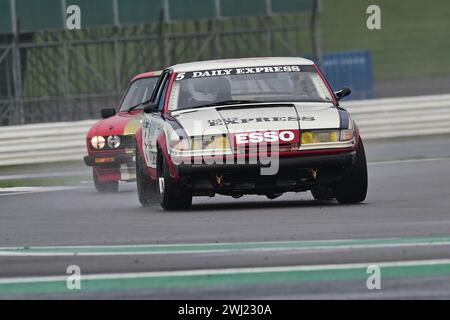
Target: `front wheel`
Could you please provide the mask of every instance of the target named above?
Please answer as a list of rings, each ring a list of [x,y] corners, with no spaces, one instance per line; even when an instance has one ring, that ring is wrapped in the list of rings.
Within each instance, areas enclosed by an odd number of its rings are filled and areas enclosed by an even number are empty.
[[[181,182],[177,181],[170,176],[170,172],[169,167],[166,161],[162,155],[160,155],[158,161],[158,171],[157,169],[158,177],[157,186],[160,198],[160,202],[161,206],[164,210],[170,211],[174,211],[189,210],[192,205],[192,191]]]
[[[157,203],[157,192],[155,182],[152,181],[145,170],[143,160],[138,150],[136,150],[136,176],[138,196],[139,201],[143,207],[149,207]]]
[[[103,182],[99,181],[99,178],[95,170],[94,168],[93,173],[93,178],[95,187],[98,193],[114,193],[118,192],[119,186],[119,182],[117,181],[107,182]]]
[[[353,166],[347,168],[343,179],[334,186],[334,193],[338,202],[341,204],[354,204],[363,202],[366,199],[368,187],[368,180],[367,163],[364,146],[360,137],[359,147],[356,156],[356,160]]]

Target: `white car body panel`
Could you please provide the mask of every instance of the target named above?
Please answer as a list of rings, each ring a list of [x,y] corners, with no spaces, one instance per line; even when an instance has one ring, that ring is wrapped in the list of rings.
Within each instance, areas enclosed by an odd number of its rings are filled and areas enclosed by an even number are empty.
[[[255,133],[267,131],[281,132],[285,130],[297,132],[301,135],[302,131],[319,130],[330,130],[353,129],[351,118],[349,128],[341,128],[343,111],[331,102],[285,102],[247,103],[236,105],[230,105],[185,109],[178,110],[178,105],[171,106],[172,102],[177,103],[178,99],[172,99],[171,95],[167,102],[169,113],[181,127],[181,132],[175,132],[171,125],[161,119],[161,115],[145,115],[143,140],[146,164],[152,168],[156,168],[157,142],[159,132],[163,131],[165,136],[169,154],[172,154],[171,141],[184,137],[190,139],[194,137],[227,135],[231,146],[233,146],[233,136],[240,133]],[[185,74],[199,72],[216,72],[229,69],[277,66],[313,66],[314,62],[301,58],[289,57],[287,58],[258,58],[219,60],[196,62],[172,66],[169,70],[176,75],[178,81],[182,81]],[[324,143],[300,145],[297,150],[307,150],[353,148],[357,140],[352,141],[343,141],[332,143]],[[211,151],[185,150],[176,152],[176,156],[201,156],[211,153]],[[232,148],[225,150],[216,150],[223,154],[232,154],[236,151]],[[178,97],[179,92],[175,92],[174,97]]]
[[[292,129],[299,130],[299,125],[298,116],[294,106],[283,106],[262,108],[252,107],[247,108],[243,105],[242,109],[228,109],[226,108],[220,112],[222,118],[229,121],[228,125],[227,125],[229,133],[248,132],[268,130],[279,130]],[[274,117],[287,120],[291,119],[291,121],[272,121],[266,122],[262,120],[271,120],[275,119]],[[233,119],[237,119],[236,124],[231,122]],[[261,119],[261,123],[257,121]]]
[[[260,107],[249,105],[245,105],[239,106],[239,110],[236,106],[228,107],[217,107],[173,112],[173,116],[178,120],[185,130],[188,136],[195,136],[219,134],[226,134],[240,132],[246,132],[262,130],[273,130],[296,129],[304,130],[319,129],[339,129],[340,123],[339,111],[336,107],[329,103],[296,103],[291,106],[287,103],[274,103],[268,104],[272,107]],[[280,121],[264,121],[258,122],[258,119],[265,119],[285,118]],[[209,125],[209,121],[216,122],[214,126]],[[237,119],[238,124],[228,120]],[[216,120],[222,120],[220,125]],[[286,121],[285,119],[291,119],[291,121]]]
[[[329,103],[296,103],[296,108],[299,115],[303,120],[301,123],[301,130],[324,129],[338,129],[340,126],[340,121],[339,110],[333,105]],[[313,121],[306,121],[309,119],[316,119]]]
[[[181,113],[175,112],[172,114],[182,126],[188,136],[203,136],[218,134],[224,134],[228,133],[226,125],[223,123],[219,125],[213,126],[209,125],[208,121],[213,121],[221,118],[220,113],[214,108],[207,108],[203,109],[197,109],[193,111]]]

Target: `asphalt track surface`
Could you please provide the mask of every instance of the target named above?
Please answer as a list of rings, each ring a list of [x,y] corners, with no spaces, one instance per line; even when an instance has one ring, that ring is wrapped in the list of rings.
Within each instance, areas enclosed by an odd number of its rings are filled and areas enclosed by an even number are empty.
[[[90,183],[62,189],[42,188],[0,190],[0,298],[130,299],[359,299],[450,298],[450,137],[425,138],[366,142],[369,164],[370,186],[367,201],[361,205],[341,206],[333,201],[314,201],[309,194],[288,194],[274,201],[261,197],[196,199],[192,211],[167,213],[156,206],[148,209],[139,207],[134,185],[123,185],[119,194],[100,195],[95,193]],[[81,290],[67,290],[67,268],[72,265],[80,266],[82,275]],[[381,273],[381,290],[367,289],[368,269],[370,265],[378,266]]]

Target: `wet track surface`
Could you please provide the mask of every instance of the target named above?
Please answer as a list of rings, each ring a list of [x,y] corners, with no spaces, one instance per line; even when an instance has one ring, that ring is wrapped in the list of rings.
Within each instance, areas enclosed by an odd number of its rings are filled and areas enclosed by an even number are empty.
[[[368,199],[363,205],[341,206],[334,202],[313,201],[309,194],[288,194],[274,201],[261,197],[196,199],[192,211],[165,213],[157,206],[147,209],[139,207],[134,185],[124,185],[118,194],[101,195],[94,193],[90,183],[59,191],[39,189],[22,192],[0,192],[0,297],[69,298],[174,298],[178,299],[229,298],[297,299],[304,298],[450,298],[450,143],[447,137],[367,143],[370,183]],[[54,278],[38,278],[25,285],[18,283],[30,277],[65,277],[68,265],[79,265],[84,276],[92,276],[83,291],[69,292],[56,285],[42,286],[39,282],[64,281]],[[369,264],[382,265],[382,290],[368,291],[366,269]]]

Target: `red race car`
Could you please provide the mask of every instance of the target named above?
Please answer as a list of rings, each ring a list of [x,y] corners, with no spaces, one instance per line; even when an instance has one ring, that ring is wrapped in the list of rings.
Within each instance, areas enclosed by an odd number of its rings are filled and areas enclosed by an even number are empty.
[[[119,181],[135,181],[136,177],[135,152],[136,148],[135,137],[136,131],[141,128],[141,124],[143,116],[143,107],[151,97],[154,88],[157,82],[161,72],[149,72],[138,75],[132,80],[120,105],[118,113],[115,109],[103,109],[101,112],[103,120],[100,121],[93,125],[86,138],[88,155],[84,159],[86,165],[93,168],[93,177],[96,190],[101,193],[118,191]]]

